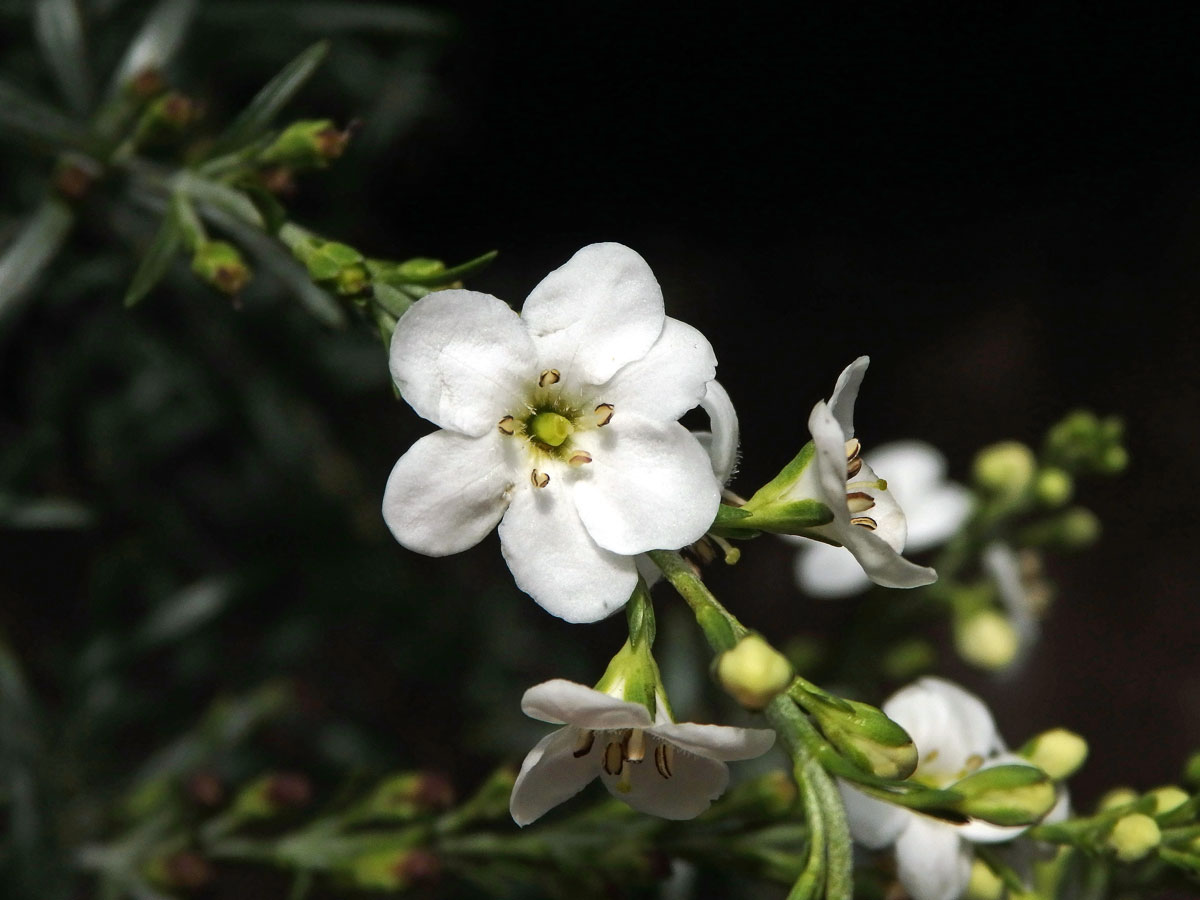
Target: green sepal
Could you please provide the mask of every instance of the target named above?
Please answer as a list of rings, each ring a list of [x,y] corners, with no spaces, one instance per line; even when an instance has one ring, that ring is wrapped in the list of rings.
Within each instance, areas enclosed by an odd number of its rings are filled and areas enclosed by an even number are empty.
[[[970,816],[1003,826],[1020,826],[1037,824],[1055,804],[1056,793],[1053,781],[1041,770],[1033,766],[1016,764],[996,766],[978,771],[954,784],[952,790],[962,797],[957,809]]]
[[[797,454],[773,479],[761,488],[751,497],[746,506],[753,508],[758,508],[775,500],[796,482],[811,462],[815,454],[815,445],[810,439]]]
[[[398,287],[411,285],[432,288],[445,286],[482,271],[498,256],[498,251],[490,251],[473,259],[448,269],[440,260],[425,258],[415,258],[402,262],[394,262],[382,260],[372,260],[367,263],[375,278]]]
[[[399,319],[411,306],[414,301],[412,297],[400,289],[376,279],[373,283],[373,297],[377,305],[395,319]]]

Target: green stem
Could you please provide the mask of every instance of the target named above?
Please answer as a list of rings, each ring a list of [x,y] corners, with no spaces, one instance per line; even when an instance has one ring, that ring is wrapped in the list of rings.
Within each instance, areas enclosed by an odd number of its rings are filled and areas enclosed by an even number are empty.
[[[677,551],[652,550],[648,554],[670,583],[689,605],[711,648],[717,653],[733,649],[741,638],[747,635],[748,631],[715,597],[692,568]]]

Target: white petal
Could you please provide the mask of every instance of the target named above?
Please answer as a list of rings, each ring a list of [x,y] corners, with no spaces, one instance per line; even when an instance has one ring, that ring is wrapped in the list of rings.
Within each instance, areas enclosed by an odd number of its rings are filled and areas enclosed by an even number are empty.
[[[869,849],[879,849],[893,843],[915,815],[903,808],[868,796],[846,782],[839,780],[838,784],[853,839]]]
[[[594,394],[604,402],[612,403],[620,413],[633,412],[661,421],[674,421],[702,402],[708,382],[715,376],[716,360],[711,345],[701,333],[691,326],[669,317],[665,317],[663,329],[657,340],[644,356],[623,366],[608,383],[597,388]]]
[[[940,545],[957,532],[969,516],[973,505],[973,497],[969,489],[956,483],[948,482],[931,489],[911,506],[905,505],[904,494],[897,490],[896,496],[907,517],[907,540],[906,547],[910,552],[917,553]],[[889,490],[903,483],[888,480]]]
[[[618,411],[609,426],[589,432],[577,443],[591,454],[593,462],[580,472],[573,487],[580,518],[597,544],[616,553],[635,554],[654,549],[677,549],[698,540],[713,523],[720,500],[720,488],[704,449],[687,430],[677,422],[659,423],[632,413],[623,415]]]
[[[529,688],[523,695],[521,710],[530,717],[554,724],[568,724],[588,730],[643,728],[650,726],[652,720],[646,708],[640,704],[622,700],[605,693],[565,679],[554,679]]]
[[[865,513],[876,522],[876,529],[868,533],[881,540],[897,553],[904,551],[907,542],[908,528],[906,516],[897,500],[897,496],[889,489],[866,488],[865,492],[874,500],[875,505]],[[864,461],[859,472],[850,484],[858,482],[876,483],[880,480],[869,464]]]
[[[700,403],[710,418],[712,431],[707,442],[700,440],[710,457],[714,473],[721,485],[728,483],[736,468],[738,459],[739,425],[736,411],[728,394],[718,381],[713,380],[708,383],[704,397]]]
[[[530,824],[552,808],[578,793],[596,776],[600,769],[595,747],[579,759],[574,756],[579,730],[569,727],[557,730],[539,741],[526,757],[515,782],[510,798],[510,814],[519,827]]]
[[[521,315],[534,338],[542,366],[557,368],[570,383],[604,384],[623,366],[645,356],[662,332],[665,318],[661,288],[644,259],[630,248],[616,243],[600,243],[583,247],[565,264],[545,277],[526,299]]]
[[[699,755],[722,761],[746,760],[760,756],[770,750],[775,740],[775,732],[769,729],[752,729],[729,726],[669,722],[655,725],[651,732],[681,749]]]
[[[889,442],[869,449],[864,454],[867,461],[884,477],[904,486],[896,488],[902,506],[907,507],[916,501],[918,497],[945,480],[947,465],[944,455],[930,444],[915,439]]]
[[[384,492],[383,517],[394,536],[405,547],[434,557],[459,552],[475,545],[495,527],[508,505],[507,492],[511,479],[511,470],[501,443],[503,437],[494,427],[482,437],[469,437],[449,431],[437,431],[420,439],[401,457],[392,470]]]
[[[1002,542],[991,542],[984,550],[981,559],[984,571],[992,578],[1001,602],[1018,634],[1021,654],[1027,653],[1036,640],[1040,631],[1037,614],[1030,601],[1030,596],[1021,573],[1020,559],[1010,546]]]
[[[911,552],[920,552],[938,545],[957,532],[970,513],[972,499],[970,491],[961,485],[944,480],[947,467],[946,458],[933,446],[922,441],[906,440],[888,443],[868,450],[864,457],[876,473],[888,481],[888,489],[904,512],[907,522],[907,541],[904,546]]]
[[[863,356],[858,358],[840,374],[829,402],[829,406],[843,433],[843,441],[854,436],[853,412],[858,392],[869,363],[869,357]]]
[[[629,788],[628,792],[621,790],[622,776],[615,776],[601,771],[601,777],[611,793],[639,811],[666,819],[681,820],[693,818],[703,812],[727,787],[729,779],[728,769],[725,763],[676,748],[672,766],[672,778],[662,778],[654,763],[653,752],[648,744],[646,757],[641,763],[626,763]]]
[[[570,622],[592,622],[602,619],[624,606],[636,585],[637,573],[632,558],[603,549],[591,538],[579,518],[570,486],[565,484],[564,467],[559,467],[552,475],[548,488],[538,489],[523,481],[514,490],[510,506],[498,529],[502,552],[518,586],[549,612]]]
[[[886,701],[882,708],[885,714],[908,732],[919,752],[918,773],[938,779],[956,779],[964,775],[972,756],[986,760],[1005,748],[991,715],[981,700],[956,685],[939,678],[925,677],[899,691]]]
[[[391,374],[403,397],[419,415],[442,427],[479,437],[495,427],[537,377],[536,349],[521,318],[503,302],[489,295],[465,290],[436,291],[415,303],[398,323],[393,334],[389,361]]]
[[[915,815],[896,841],[896,852],[899,880],[914,900],[958,900],[963,894],[969,881],[972,853],[969,845],[961,839],[953,826],[925,816]]]
[[[851,552],[843,547],[836,547],[814,541],[807,541],[795,557],[795,573],[797,584],[809,595],[823,599],[839,598],[861,593],[872,584]]]

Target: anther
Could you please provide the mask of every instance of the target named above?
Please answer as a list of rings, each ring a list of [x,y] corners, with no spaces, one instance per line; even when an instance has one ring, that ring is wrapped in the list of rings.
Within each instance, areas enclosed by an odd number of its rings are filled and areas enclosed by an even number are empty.
[[[965,769],[968,774],[979,769],[982,765],[984,761],[983,757],[978,754],[972,754],[965,762]]]
[[[602,766],[605,772],[610,775],[619,775],[623,767],[624,758],[621,743],[613,741],[609,743],[605,749]]]
[[[534,486],[538,488],[545,488],[548,484],[550,480],[549,474],[541,472],[535,469],[531,473],[531,481]]]
[[[856,514],[868,511],[875,505],[875,501],[866,492],[856,491],[846,494],[848,509],[852,514]]]
[[[861,450],[861,443],[855,438],[851,438],[845,442],[845,454],[848,462],[859,457]]]
[[[568,458],[568,464],[574,466],[581,466],[592,462],[592,458],[590,454],[584,451],[576,451]]]
[[[585,730],[580,732],[573,755],[576,758],[580,758],[588,754],[594,745],[595,733],[589,730]]]
[[[674,752],[674,746],[666,743],[660,743],[655,748],[654,754],[655,766],[660,775],[665,779],[671,778],[673,774]]]
[[[864,516],[857,516],[850,519],[851,524],[859,526],[871,531],[875,531],[878,527],[877,523],[873,518]]]
[[[514,417],[510,415],[502,418],[498,424],[498,428],[501,433],[511,437],[515,432],[515,428]]]
[[[614,406],[609,403],[601,403],[595,407],[596,426],[602,427],[610,423],[614,413]]]
[[[633,729],[625,742],[624,757],[626,761],[633,762],[641,762],[645,754],[645,739],[644,732],[640,729]]]
[[[556,369],[549,369],[542,372],[539,377],[538,382],[539,387],[546,387],[558,383],[561,377],[560,372]]]
[[[853,459],[848,461],[847,466],[847,478],[853,478],[858,475],[862,468],[863,464],[863,459],[856,457]]]

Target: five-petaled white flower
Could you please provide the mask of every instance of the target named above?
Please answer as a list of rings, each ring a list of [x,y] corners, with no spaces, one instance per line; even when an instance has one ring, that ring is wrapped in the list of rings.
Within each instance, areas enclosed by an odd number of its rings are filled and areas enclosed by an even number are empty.
[[[653,719],[645,706],[567,680],[556,679],[531,687],[522,698],[522,710],[529,716],[550,723],[567,725],[542,739],[525,758],[510,798],[510,813],[519,826],[527,825],[574,795],[599,776],[612,794],[641,812],[673,820],[694,818],[725,790],[730,776],[725,762],[754,758],[770,750],[776,736],[772,730],[672,722],[664,700],[659,699]]]
[[[921,441],[907,440],[885,444],[866,453],[864,464],[885,479],[889,490],[904,513],[907,535],[903,548],[908,552],[917,553],[936,547],[956,533],[971,512],[971,492],[964,486],[946,479],[947,460],[935,447]],[[852,553],[843,548],[805,540],[796,556],[795,572],[798,585],[812,596],[827,598],[848,596],[865,590],[871,582]]]
[[[870,359],[864,356],[857,359],[841,373],[829,402],[819,401],[813,409],[808,422],[814,446],[813,459],[787,494],[794,499],[813,498],[822,501],[833,513],[834,521],[808,530],[810,535],[842,545],[850,552],[871,581],[886,587],[909,588],[931,583],[938,577],[933,569],[916,565],[904,559],[900,554],[904,547],[907,529],[905,517],[896,499],[861,456],[861,444],[854,436],[853,414],[856,397]]]
[[[914,900],[954,900],[962,895],[968,883],[973,853],[971,844],[1009,841],[1022,833],[1026,827],[1005,827],[978,820],[956,825],[866,796],[845,782],[839,782],[853,839],[874,850],[894,843],[899,880]],[[918,766],[912,778],[933,787],[946,788],[979,769],[1002,764],[1029,764],[1024,760],[1007,752],[990,713],[980,699],[948,681],[927,676],[895,693],[882,707],[883,712],[907,731],[919,752]]]
[[[636,583],[635,555],[653,549],[677,549],[698,540],[714,522],[721,487],[703,446],[676,420],[703,400],[716,370],[710,343],[694,328],[665,316],[661,289],[642,256],[618,243],[587,245],[533,289],[519,315],[494,296],[463,290],[440,291],[419,300],[399,321],[391,343],[390,368],[401,394],[417,413],[443,429],[418,440],[394,466],[385,492],[384,518],[398,542],[411,549],[439,557],[476,545],[498,523],[502,551],[518,586],[550,612],[572,622],[596,621],[624,605]]]

